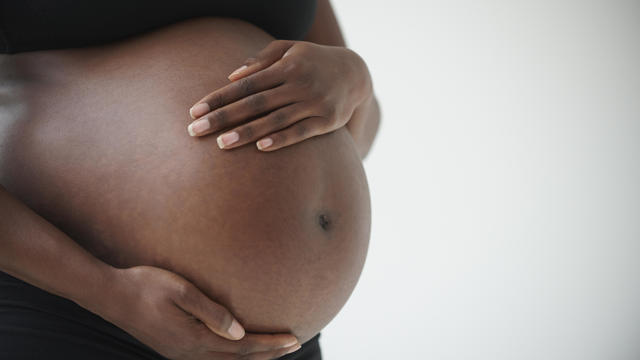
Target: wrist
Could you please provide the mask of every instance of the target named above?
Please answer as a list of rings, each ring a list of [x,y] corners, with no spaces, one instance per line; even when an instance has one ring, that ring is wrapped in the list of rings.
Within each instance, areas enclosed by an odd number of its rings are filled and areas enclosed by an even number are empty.
[[[109,321],[114,322],[118,314],[120,308],[119,304],[122,300],[122,278],[121,273],[123,269],[116,268],[106,263],[100,263],[96,270],[96,278],[95,285],[83,293],[81,298],[73,300],[81,306]]]
[[[373,92],[366,97],[366,98],[355,110],[346,125],[346,127],[352,136],[361,159],[364,159],[367,155],[371,147],[373,141],[377,133],[380,121],[380,111],[378,102]]]
[[[355,97],[355,103],[357,107],[364,106],[367,102],[371,102],[373,97],[373,86],[370,72],[366,63],[360,55],[351,49],[346,48],[350,55],[352,63],[352,74],[354,74],[352,81],[353,87],[352,92]]]

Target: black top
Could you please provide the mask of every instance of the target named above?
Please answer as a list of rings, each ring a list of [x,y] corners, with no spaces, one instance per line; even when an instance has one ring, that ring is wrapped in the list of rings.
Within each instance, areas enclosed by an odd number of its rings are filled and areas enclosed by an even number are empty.
[[[316,0],[230,0],[226,1],[184,0],[179,1],[123,0],[0,0],[0,53],[14,53],[49,49],[79,47],[101,44],[127,37],[190,18],[204,16],[215,16],[239,18],[260,27],[277,39],[300,40],[304,38],[314,19],[316,7]]]

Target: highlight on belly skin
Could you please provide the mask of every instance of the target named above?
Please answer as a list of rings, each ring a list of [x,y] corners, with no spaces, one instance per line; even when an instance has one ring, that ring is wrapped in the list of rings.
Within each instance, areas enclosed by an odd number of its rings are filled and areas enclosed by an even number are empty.
[[[228,83],[227,73],[248,55],[258,52],[274,39],[257,27],[237,20],[207,17],[176,24],[143,37],[101,48],[29,54],[23,90],[13,92],[11,101],[28,111],[6,111],[0,123],[0,173],[5,187],[96,257],[120,269],[149,264],[182,275],[213,300],[228,308],[249,333],[291,331],[303,342],[321,331],[338,313],[355,288],[367,254],[371,217],[367,178],[353,138],[346,127],[273,151],[278,139],[264,154],[251,143],[219,150],[214,135],[195,139],[185,134],[186,107],[203,95]],[[208,42],[184,41],[198,39],[206,32]],[[90,57],[98,60],[78,66]],[[136,114],[134,122],[125,114]]]

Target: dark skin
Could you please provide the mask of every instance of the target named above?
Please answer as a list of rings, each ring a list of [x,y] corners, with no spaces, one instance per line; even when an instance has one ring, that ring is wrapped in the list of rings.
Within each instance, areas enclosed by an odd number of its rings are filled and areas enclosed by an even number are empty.
[[[0,260],[3,269],[45,289],[71,299],[101,315],[142,339],[160,352],[176,359],[234,359],[238,358],[255,359],[273,358],[295,349],[297,345],[289,346],[296,339],[290,335],[245,334],[240,341],[228,332],[234,317],[225,309],[212,301],[187,280],[169,271],[149,266],[115,270],[93,257],[68,238],[18,201],[11,200],[9,194],[2,189],[0,225],[6,240],[2,242],[4,255]],[[372,122],[364,121],[370,117],[356,114],[371,114],[373,106],[366,107],[362,101],[354,111],[347,125],[364,158],[369,147],[365,136],[358,136],[355,124],[361,124],[360,129],[373,129]],[[311,41],[315,29],[318,34],[331,34],[331,30],[323,29],[322,13],[326,16],[326,3],[320,2],[318,16],[306,41]],[[111,299],[94,285],[106,283],[114,284],[110,291],[123,293],[122,302],[117,304],[103,299]],[[142,286],[150,290],[146,292],[150,298],[131,297]],[[37,254],[32,246],[19,239],[39,239]],[[122,308],[139,308],[134,317],[130,312],[120,313]],[[156,311],[165,314],[174,314],[174,317],[158,317]],[[49,268],[59,269],[55,275],[50,272]],[[179,343],[180,346],[166,347],[170,343]],[[151,299],[154,307],[147,307]]]
[[[273,151],[346,126],[352,135],[362,159],[367,155],[380,123],[380,112],[366,64],[358,54],[347,48],[329,0],[320,0],[314,22],[304,41],[275,40],[254,57],[247,59],[243,65],[229,75],[231,83],[209,94],[195,104],[189,112],[194,121],[187,127],[191,136],[202,136],[228,129],[230,129],[216,138],[220,149],[232,149],[255,141],[258,149],[264,151]],[[267,113],[251,121],[246,120]]]

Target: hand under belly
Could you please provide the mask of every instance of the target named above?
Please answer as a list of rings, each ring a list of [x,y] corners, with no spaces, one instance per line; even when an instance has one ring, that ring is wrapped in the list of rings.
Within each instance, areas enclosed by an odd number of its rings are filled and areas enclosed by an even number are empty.
[[[152,265],[172,270],[193,282],[211,298],[227,307],[250,332],[293,332],[303,343],[320,331],[341,309],[356,285],[366,257],[370,228],[370,202],[366,177],[351,136],[345,128],[272,152],[260,152],[253,143],[233,150],[220,150],[214,141],[219,132],[199,139],[187,136],[188,108],[204,95],[228,83],[226,76],[248,57],[254,55],[273,39],[255,26],[233,19],[202,18],[187,21],[118,43],[94,48],[15,54],[9,59],[23,74],[19,92],[22,112],[4,113],[0,126],[0,181],[4,187],[98,257],[117,267]]]

